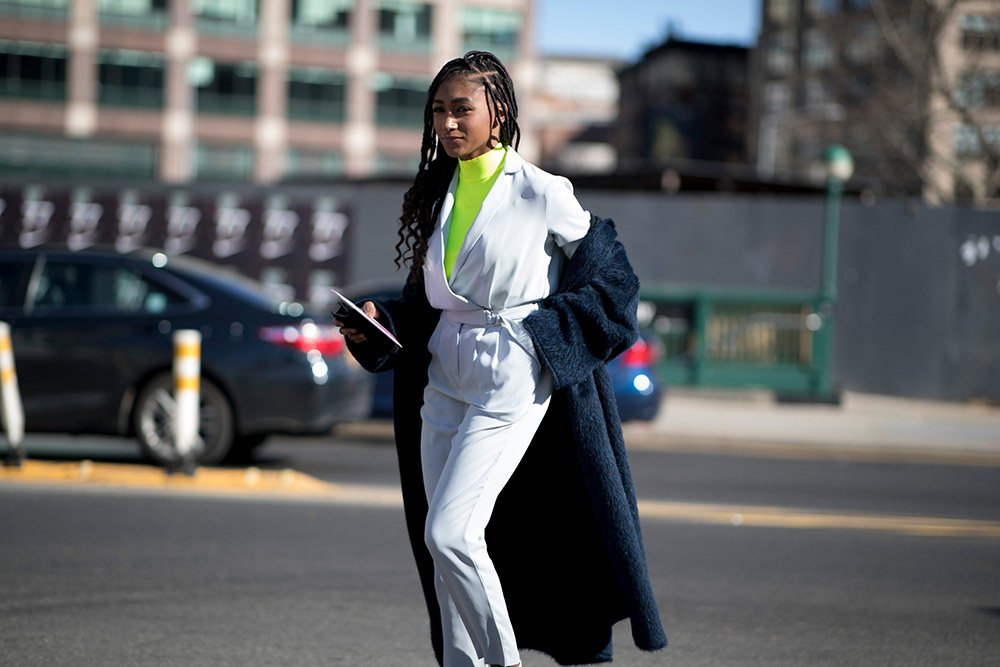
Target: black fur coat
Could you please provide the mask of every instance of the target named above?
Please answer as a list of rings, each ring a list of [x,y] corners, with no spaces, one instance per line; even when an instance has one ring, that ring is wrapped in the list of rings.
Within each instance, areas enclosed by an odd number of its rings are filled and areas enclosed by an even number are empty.
[[[566,267],[559,289],[524,321],[542,365],[552,373],[554,392],[548,411],[521,464],[499,498],[487,531],[488,549],[498,571],[519,647],[545,652],[563,665],[608,662],[612,659],[612,624],[629,617],[635,644],[646,651],[660,649],[667,645],[648,577],[635,496],[613,391],[605,364],[637,340],[636,312],[639,285],[611,221],[594,217],[590,231]],[[375,348],[376,342],[350,346],[363,366],[373,371],[394,369],[394,422],[406,521],[430,617],[432,642],[439,664],[442,658],[440,616],[433,581],[433,564],[423,541],[427,505],[423,489],[420,458],[420,410],[430,356],[426,346],[439,314],[428,305],[422,282],[410,281],[400,299],[376,303],[404,349],[391,355]]]

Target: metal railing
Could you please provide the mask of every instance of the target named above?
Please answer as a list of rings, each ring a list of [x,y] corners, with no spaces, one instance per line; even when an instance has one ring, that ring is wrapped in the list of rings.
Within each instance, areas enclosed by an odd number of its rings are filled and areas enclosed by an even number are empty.
[[[830,334],[832,319],[821,312],[820,295],[803,292],[767,292],[698,288],[655,287],[643,289],[642,298],[648,305],[644,326],[655,332],[662,344],[662,355],[658,366],[661,379],[668,384],[709,387],[764,387],[785,393],[818,396],[827,384],[830,367],[823,338]]]

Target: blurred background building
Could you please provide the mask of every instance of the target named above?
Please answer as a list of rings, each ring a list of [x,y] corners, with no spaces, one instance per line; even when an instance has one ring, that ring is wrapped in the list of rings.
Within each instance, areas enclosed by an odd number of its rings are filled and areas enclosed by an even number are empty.
[[[822,180],[818,158],[823,146],[836,142],[850,148],[856,164],[854,186],[880,196],[921,197],[930,204],[996,201],[1000,192],[1000,12],[994,0],[760,0],[760,35],[754,48],[691,42],[669,33],[632,63],[598,57],[534,53],[533,14],[537,0],[0,0],[0,170],[23,177],[112,176],[174,183],[316,181],[411,174],[418,160],[422,106],[428,82],[442,62],[471,48],[492,50],[509,63],[522,99],[523,154],[568,175],[597,174],[668,190],[727,189],[780,191],[801,186],[815,189]]]
[[[625,170],[660,164],[672,159],[681,159],[743,164],[747,159],[745,141],[748,100],[748,48],[690,42],[668,37],[664,43],[647,51],[639,61],[622,69],[619,74],[622,92],[619,116],[614,124],[613,142],[620,157],[619,164]]]
[[[834,142],[849,146],[857,166],[855,174],[888,196],[921,196],[929,203],[995,201],[1000,195],[1000,6],[993,0],[763,0],[759,40],[752,71],[756,135],[749,137],[756,151],[758,171],[765,180],[813,170],[821,147]]]
[[[614,170],[617,162],[617,154],[609,139],[610,124],[617,118],[620,92],[617,72],[626,64],[618,59],[588,56],[548,55],[540,58],[540,76],[532,103],[540,147],[539,162],[561,173],[606,173]]]
[[[509,64],[513,76],[529,91],[536,71],[532,45],[532,0],[0,0],[0,169],[20,175],[129,177],[175,183],[195,180],[268,183],[283,180],[376,176],[416,169],[426,88],[443,61],[472,48],[492,50]],[[529,156],[535,148],[530,113],[522,121]]]

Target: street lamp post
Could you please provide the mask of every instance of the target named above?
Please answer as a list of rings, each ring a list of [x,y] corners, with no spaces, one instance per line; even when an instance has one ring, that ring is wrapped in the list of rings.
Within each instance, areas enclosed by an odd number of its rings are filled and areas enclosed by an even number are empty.
[[[832,376],[834,317],[837,295],[836,287],[839,235],[840,204],[843,192],[843,184],[853,175],[854,163],[851,154],[844,146],[834,144],[826,147],[821,155],[826,173],[826,195],[824,211],[824,233],[822,267],[822,277],[819,312],[823,319],[820,338],[817,345],[817,353],[821,356],[817,359],[819,371],[817,393],[824,398],[833,397]]]

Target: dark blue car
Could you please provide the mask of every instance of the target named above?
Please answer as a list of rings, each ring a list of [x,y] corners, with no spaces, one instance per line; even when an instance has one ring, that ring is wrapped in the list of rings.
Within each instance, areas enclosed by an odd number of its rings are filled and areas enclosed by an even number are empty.
[[[26,420],[26,430],[134,436],[147,456],[160,464],[172,460],[172,334],[177,329],[198,329],[201,333],[200,429],[195,449],[200,463],[211,464],[246,453],[271,434],[324,434],[335,424],[368,417],[372,379],[346,351],[345,343],[324,308],[311,312],[307,306],[274,298],[262,285],[203,261],[144,249],[124,255],[113,251],[19,250],[0,250],[0,318],[11,325],[15,361]]]

